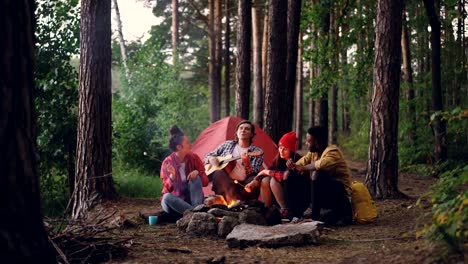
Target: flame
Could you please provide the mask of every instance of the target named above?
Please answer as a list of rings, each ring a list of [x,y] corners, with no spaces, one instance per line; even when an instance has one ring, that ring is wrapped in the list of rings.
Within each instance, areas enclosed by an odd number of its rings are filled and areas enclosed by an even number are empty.
[[[231,208],[236,202],[236,200],[231,200],[227,205],[228,208]]]

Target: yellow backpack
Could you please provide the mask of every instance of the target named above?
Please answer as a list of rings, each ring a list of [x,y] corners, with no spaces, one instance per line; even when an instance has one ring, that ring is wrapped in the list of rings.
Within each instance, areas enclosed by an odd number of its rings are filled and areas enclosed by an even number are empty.
[[[361,182],[357,181],[352,181],[352,197],[351,197],[353,212],[353,219],[356,223],[361,224],[371,223],[376,219],[378,215],[377,210],[374,204],[374,202],[368,190],[365,185]]]

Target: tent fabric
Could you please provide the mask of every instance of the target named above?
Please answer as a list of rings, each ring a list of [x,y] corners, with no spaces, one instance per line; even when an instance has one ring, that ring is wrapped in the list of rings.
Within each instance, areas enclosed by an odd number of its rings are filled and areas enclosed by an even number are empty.
[[[227,140],[235,140],[235,130],[238,123],[244,120],[241,117],[229,116],[217,121],[213,123],[204,130],[203,130],[195,141],[192,146],[192,151],[198,155],[203,161],[207,153],[212,151],[221,144]],[[278,152],[276,145],[269,135],[264,132],[258,125],[255,125],[255,130],[256,134],[253,140],[253,145],[254,145],[260,148],[264,151],[264,163],[268,166],[270,166]],[[204,187],[205,194],[212,194],[212,192],[208,192],[208,188]]]

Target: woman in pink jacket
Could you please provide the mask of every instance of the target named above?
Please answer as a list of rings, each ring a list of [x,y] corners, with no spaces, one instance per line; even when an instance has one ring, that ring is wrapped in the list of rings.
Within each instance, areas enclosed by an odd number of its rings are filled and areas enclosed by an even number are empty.
[[[160,174],[163,184],[161,203],[163,210],[167,213],[177,217],[181,217],[185,211],[193,208],[198,205],[203,203],[204,196],[202,186],[207,186],[209,181],[205,171],[204,165],[199,157],[191,151],[191,145],[189,139],[175,124],[170,130],[171,137],[169,143],[169,147],[172,153],[167,157],[163,161]]]

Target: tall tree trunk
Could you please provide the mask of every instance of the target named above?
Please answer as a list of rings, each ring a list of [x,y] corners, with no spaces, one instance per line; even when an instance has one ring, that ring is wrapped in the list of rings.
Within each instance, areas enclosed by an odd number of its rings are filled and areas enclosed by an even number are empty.
[[[250,74],[250,70],[251,54],[250,56],[252,26],[251,9],[252,7],[251,0],[240,0],[238,3],[238,15],[237,38],[237,52],[236,75],[236,89],[235,110],[236,116],[246,119],[249,119],[250,89],[250,83],[251,79]]]
[[[124,37],[123,35],[121,18],[117,0],[111,0],[113,1],[116,17],[117,26],[118,40],[120,46],[120,50],[122,59],[122,62],[125,72],[127,80],[129,77],[129,70],[127,64],[127,54]]]
[[[366,183],[371,194],[377,197],[396,197],[401,194],[398,189],[398,124],[401,54],[401,28],[403,0],[378,0],[377,13],[375,32],[375,50],[373,80],[373,91],[371,107],[371,118],[369,142],[369,157],[366,178]]]
[[[342,111],[341,118],[342,116],[341,123],[341,129],[344,135],[349,136],[350,132],[350,115],[349,106],[348,87],[343,87],[343,85],[341,90],[340,88],[341,101]],[[340,65],[342,65],[342,69],[347,69],[348,60],[347,51],[347,47],[343,48],[341,48],[341,54],[340,58],[341,62]],[[349,33],[349,29],[348,25],[344,24],[342,30],[342,35],[345,36]],[[343,76],[346,74],[342,72]]]
[[[230,71],[231,67],[230,50],[230,36],[231,32],[230,21],[230,0],[225,0],[225,19],[226,17],[225,32],[224,63],[225,70],[224,79],[225,94],[224,101],[225,112],[225,116],[230,116],[230,97],[231,99],[230,93],[231,95],[230,88]]]
[[[264,115],[265,103],[267,78],[268,56],[268,45],[269,25],[269,21],[268,8],[264,8],[264,22],[263,27],[262,48],[262,72],[263,104],[264,108],[263,111],[263,115],[261,124],[259,123],[260,127],[263,128],[264,126]],[[268,4],[269,0],[266,0],[265,3]]]
[[[298,41],[300,30],[301,2],[301,0],[288,0],[287,15],[287,49],[286,72],[286,85],[284,93],[283,102],[279,106],[281,115],[284,117],[278,121],[280,126],[279,131],[281,135],[291,130],[292,129],[294,108],[294,96],[296,88],[296,72],[298,56]]]
[[[313,97],[309,95],[309,99],[308,106],[309,106],[308,111],[309,120],[308,121],[308,127],[310,127],[315,126],[316,122],[315,107],[316,109],[315,101]],[[315,65],[312,59],[309,62],[309,94],[311,95],[313,91],[312,88],[313,81],[316,76]],[[310,43],[310,51],[312,52],[316,49],[314,40],[315,36],[315,28],[313,24],[311,25],[310,36],[311,36]]]
[[[286,84],[284,76],[286,72],[286,61],[287,55],[284,47],[287,45],[287,2],[283,0],[271,0],[269,6],[269,26],[268,49],[268,61],[264,118],[264,131],[271,136],[274,142],[278,142],[283,132],[280,128],[279,122],[284,116],[290,114],[282,113],[278,107],[282,104],[282,100],[284,97],[284,88]]]
[[[221,117],[221,102],[222,80],[222,50],[223,45],[222,40],[222,0],[215,0],[215,18],[214,23],[215,45],[215,59],[214,78],[214,82],[216,93],[216,101],[218,104],[218,112]]]
[[[84,216],[92,206],[101,199],[111,199],[116,197],[116,192],[113,185],[111,139],[112,135],[111,122],[111,24],[110,18],[111,4],[110,0],[102,1],[82,0],[81,4],[80,53],[79,94],[76,175],[75,186],[76,190],[73,196],[73,204],[72,217],[76,219]]]
[[[34,101],[34,80],[33,75],[34,53],[35,1],[0,1],[0,30],[2,37],[0,44],[0,183],[0,206],[1,210],[0,227],[0,243],[2,247],[2,263],[56,263],[54,253],[48,241],[42,218],[38,170],[36,134],[36,121]]]
[[[332,85],[330,90],[331,100],[331,110],[330,114],[331,118],[329,133],[329,142],[333,144],[337,144],[338,119],[338,109],[337,105],[338,95],[338,87],[336,81]],[[337,65],[338,63],[338,50],[336,46],[339,40],[336,28],[336,18],[335,20],[336,12],[332,7],[330,10],[330,23],[329,38],[332,42],[333,47],[333,54],[330,62],[332,71],[334,71],[338,77],[339,74]]]
[[[321,96],[318,103],[318,125],[323,127],[327,129],[327,134],[328,136],[329,124],[329,120],[328,116],[329,112],[328,105],[328,92],[330,91],[326,90],[328,91],[323,91],[321,92]],[[331,11],[329,7],[328,12],[324,15],[323,20],[322,31],[323,35],[325,35],[329,34],[330,26],[330,13]],[[321,75],[322,68],[325,69],[329,66],[327,65],[318,65],[317,72],[317,76]],[[325,5],[330,5],[330,3],[325,3]],[[327,63],[329,62],[324,62]]]
[[[295,111],[296,115],[295,125],[295,129],[298,139],[297,145],[299,148],[302,146],[303,126],[303,70],[303,66],[302,53],[303,49],[302,44],[302,34],[299,34],[299,47],[298,54],[297,71],[296,86],[295,99],[296,97],[295,104]]]
[[[177,65],[178,63],[179,56],[178,52],[179,38],[179,14],[178,10],[179,2],[178,0],[172,0],[172,28],[171,26],[172,34],[172,47],[173,65]],[[112,1],[116,2],[116,0]]]
[[[252,17],[253,39],[253,82],[254,86],[253,93],[253,122],[262,126],[263,122],[264,98],[263,90],[262,63],[262,34],[261,30],[262,12],[261,2],[257,0],[254,3],[252,10]]]
[[[411,126],[409,130],[407,135],[409,140],[409,144],[414,145],[416,137],[416,114],[414,98],[413,79],[413,75],[411,63],[411,56],[409,35],[408,28],[406,21],[405,9],[403,12],[402,38],[401,43],[402,49],[403,71],[403,77],[405,82],[407,86],[406,91],[406,98],[408,106],[407,108],[409,120]]]
[[[440,23],[435,6],[434,0],[424,0],[426,10],[431,28],[431,61],[432,83],[432,110],[435,114],[435,117],[432,123],[432,127],[434,135],[435,143],[434,155],[435,161],[445,161],[447,158],[446,131],[446,121],[442,119],[440,115],[435,112],[443,111],[443,104],[441,80],[441,70],[440,66],[441,62],[440,57],[441,55]]]
[[[217,56],[216,47],[217,49],[215,26],[215,1],[219,0],[209,0],[209,63],[209,80],[210,102],[210,119],[212,123],[220,119],[221,110],[220,87],[216,84],[218,84],[217,67]]]

